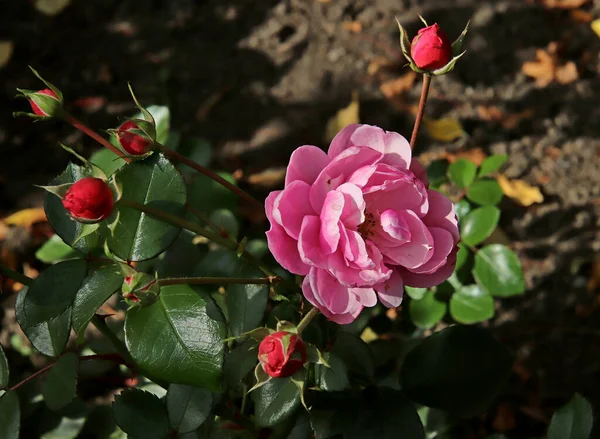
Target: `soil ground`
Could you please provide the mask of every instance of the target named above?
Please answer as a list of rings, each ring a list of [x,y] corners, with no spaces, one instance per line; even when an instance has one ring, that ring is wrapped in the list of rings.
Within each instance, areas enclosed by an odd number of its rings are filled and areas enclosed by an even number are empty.
[[[513,438],[542,437],[548,415],[578,390],[600,408],[600,296],[587,285],[600,248],[600,129],[598,36],[567,9],[551,9],[540,2],[520,0],[304,0],[173,1],[76,0],[55,18],[37,13],[29,1],[0,3],[0,38],[14,42],[13,58],[0,71],[0,140],[3,162],[0,168],[0,208],[3,214],[39,203],[31,184],[44,184],[62,170],[68,158],[56,141],[97,147],[60,123],[38,124],[10,117],[13,111],[26,110],[26,103],[13,100],[15,89],[39,87],[26,65],[35,66],[46,78],[60,86],[71,109],[96,128],[110,128],[133,110],[125,83],[131,81],[141,102],[170,105],[173,128],[185,136],[203,136],[214,146],[217,167],[243,171],[244,178],[270,168],[274,173],[286,163],[292,150],[302,144],[324,145],[326,121],[350,102],[352,91],[358,91],[361,121],[409,135],[414,118],[408,109],[417,102],[420,89],[418,81],[398,102],[385,98],[379,88],[384,77],[368,73],[369,66],[383,58],[389,60],[388,75],[402,74],[396,17],[413,35],[420,26],[417,13],[441,25],[453,39],[471,18],[471,28],[465,46],[467,53],[451,74],[434,79],[427,111],[428,116],[459,118],[468,136],[446,144],[421,135],[415,152],[428,156],[480,147],[487,153],[507,153],[510,159],[504,174],[541,187],[545,202],[526,208],[505,199],[501,226],[522,259],[529,288],[524,296],[502,301],[491,327],[517,353],[520,374],[515,375],[501,399],[504,408],[491,408],[487,423],[517,421],[506,433]],[[575,62],[579,80],[540,87],[520,67],[552,42],[557,42],[561,62]],[[481,106],[495,106],[504,112],[529,114],[510,127],[481,118]],[[600,6],[589,3],[581,9],[600,17]],[[251,187],[259,196],[267,193],[263,187]]]

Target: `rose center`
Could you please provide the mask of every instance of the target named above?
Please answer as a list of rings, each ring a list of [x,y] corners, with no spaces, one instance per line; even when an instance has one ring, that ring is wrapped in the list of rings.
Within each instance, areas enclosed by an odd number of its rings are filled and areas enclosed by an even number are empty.
[[[364,222],[360,224],[356,229],[363,238],[363,239],[367,239],[375,234],[373,229],[376,225],[375,216],[371,213],[365,212],[365,218]]]

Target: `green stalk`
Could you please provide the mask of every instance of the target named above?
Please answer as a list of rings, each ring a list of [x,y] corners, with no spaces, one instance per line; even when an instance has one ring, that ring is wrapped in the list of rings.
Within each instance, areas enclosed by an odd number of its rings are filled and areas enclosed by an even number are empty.
[[[297,335],[301,335],[302,331],[307,327],[314,317],[316,317],[319,313],[319,312],[318,308],[314,307],[305,315],[297,326]]]
[[[277,277],[259,278],[240,278],[218,277],[189,277],[185,278],[165,278],[157,280],[160,286],[176,285],[203,284],[264,284],[269,285],[281,279]]]

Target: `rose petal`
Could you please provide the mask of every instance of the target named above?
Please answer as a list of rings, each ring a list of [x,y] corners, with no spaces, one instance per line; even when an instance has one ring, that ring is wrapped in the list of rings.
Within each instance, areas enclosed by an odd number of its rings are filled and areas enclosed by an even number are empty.
[[[321,266],[325,264],[327,259],[321,247],[319,235],[320,235],[321,221],[319,217],[315,216],[305,216],[302,225],[297,246],[298,248],[300,258],[304,263],[312,265]]]
[[[298,239],[303,218],[307,215],[314,215],[315,213],[310,205],[309,199],[310,185],[301,180],[296,180],[289,184],[274,201],[274,205],[273,216],[292,238]]]
[[[327,155],[331,158],[334,158],[345,150],[353,145],[350,141],[350,139],[355,130],[361,126],[360,124],[349,124],[340,131],[333,139],[329,147]]]
[[[396,308],[402,303],[404,287],[404,283],[402,278],[398,271],[394,270],[390,278],[387,280],[379,284],[374,286],[375,291],[377,291],[379,299],[383,305],[389,308]]]
[[[318,147],[310,145],[305,145],[296,149],[291,155],[285,178],[285,186],[287,187],[291,182],[299,180],[305,182],[310,185],[313,184],[320,172],[326,167],[330,160],[326,153]]]
[[[458,227],[458,222],[453,203],[444,195],[434,190],[427,190],[429,202],[429,209],[427,214],[423,219],[425,223],[428,227],[437,227],[442,228],[450,232],[457,244],[460,238]]]
[[[321,247],[326,254],[332,254],[338,247],[340,236],[340,230],[341,224],[340,220],[344,207],[344,195],[340,192],[336,191],[332,191],[327,193],[320,216],[321,221],[320,238]]]
[[[349,183],[344,183],[337,188],[337,191],[343,194],[344,198],[344,208],[340,219],[346,227],[353,229],[362,223],[365,219],[364,211],[366,206],[361,189],[356,185]]]
[[[456,263],[456,254],[459,247],[455,247],[453,251],[447,256],[445,264],[438,268],[436,272],[423,274],[416,273],[400,268],[399,271],[404,281],[405,285],[418,288],[430,288],[440,284],[449,278],[454,271]]]

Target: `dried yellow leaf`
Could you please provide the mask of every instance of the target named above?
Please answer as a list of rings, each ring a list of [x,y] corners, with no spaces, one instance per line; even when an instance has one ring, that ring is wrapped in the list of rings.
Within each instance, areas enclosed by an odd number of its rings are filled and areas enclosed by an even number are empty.
[[[510,180],[503,175],[499,175],[497,180],[503,191],[506,196],[516,201],[524,206],[529,206],[533,204],[543,202],[544,198],[539,188],[533,186],[522,180]]]
[[[36,0],[35,4],[35,8],[40,12],[46,15],[51,16],[57,15],[61,12],[70,4],[71,0]]]
[[[9,61],[12,56],[13,51],[14,47],[12,41],[0,41],[0,68],[6,65]]]
[[[435,140],[445,142],[450,142],[465,135],[466,135],[459,120],[452,118],[444,118],[436,120],[425,118],[424,117],[423,122],[425,129],[430,137]]]
[[[590,25],[593,31],[600,37],[600,19],[595,19],[597,20],[592,21]]]
[[[46,216],[43,208],[30,208],[28,209],[21,210],[7,217],[3,220],[4,224],[9,226],[13,225],[27,228],[31,227],[34,223],[46,221]]]
[[[328,122],[326,128],[326,141],[329,142],[333,139],[338,132],[348,125],[352,124],[359,123],[359,107],[358,92],[354,91],[352,93],[352,101],[348,106],[338,111]]]

